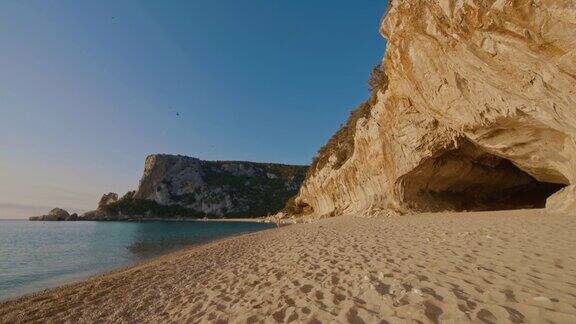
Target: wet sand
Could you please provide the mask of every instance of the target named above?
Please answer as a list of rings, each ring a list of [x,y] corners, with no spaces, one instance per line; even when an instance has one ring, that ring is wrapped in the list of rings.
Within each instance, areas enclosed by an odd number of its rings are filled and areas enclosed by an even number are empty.
[[[43,321],[91,322],[96,321],[152,322],[180,321],[199,322],[260,322],[363,323],[403,323],[412,320],[428,323],[444,322],[453,323],[473,322],[498,323],[576,323],[576,220],[573,216],[551,215],[537,211],[425,214],[406,216],[340,217],[309,224],[299,224],[236,237],[181,251],[120,271],[0,304],[0,322]]]

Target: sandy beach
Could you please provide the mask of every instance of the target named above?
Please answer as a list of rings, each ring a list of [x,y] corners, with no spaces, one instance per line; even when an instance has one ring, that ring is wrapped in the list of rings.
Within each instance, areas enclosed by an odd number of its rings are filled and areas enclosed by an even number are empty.
[[[375,216],[370,218],[346,216],[323,220],[313,224],[298,224],[228,239],[181,251],[120,271],[0,304],[0,322],[43,321],[89,322],[98,321],[143,322],[223,322],[404,323],[408,320],[425,323],[459,323],[468,322],[501,323],[576,323],[576,223],[572,216],[547,214],[542,210],[520,211],[426,214],[403,216]]]

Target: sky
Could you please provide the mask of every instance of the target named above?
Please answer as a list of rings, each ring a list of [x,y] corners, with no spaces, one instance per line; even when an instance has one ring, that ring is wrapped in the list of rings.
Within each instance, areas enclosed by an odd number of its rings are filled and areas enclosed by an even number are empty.
[[[209,160],[243,160],[292,164],[308,164],[319,149],[347,118],[349,112],[368,96],[366,81],[372,67],[380,62],[386,43],[379,33],[379,25],[387,4],[385,0],[315,0],[251,0],[169,0],[110,0],[88,1],[66,0],[0,1],[0,218],[21,218],[45,213],[56,206],[73,212],[83,212],[95,208],[101,195],[108,192],[124,193],[137,188],[146,155],[157,153],[183,154]]]

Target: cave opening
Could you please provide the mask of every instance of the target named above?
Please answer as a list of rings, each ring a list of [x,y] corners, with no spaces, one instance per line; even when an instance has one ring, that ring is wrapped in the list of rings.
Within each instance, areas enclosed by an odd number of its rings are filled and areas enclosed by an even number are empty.
[[[447,210],[462,211],[481,211],[544,208],[548,197],[563,188],[565,184],[552,183],[539,181],[519,168],[509,160],[490,154],[467,140],[457,149],[451,150],[425,161],[415,169],[401,178],[401,186],[403,197],[409,208],[416,211],[443,211]]]

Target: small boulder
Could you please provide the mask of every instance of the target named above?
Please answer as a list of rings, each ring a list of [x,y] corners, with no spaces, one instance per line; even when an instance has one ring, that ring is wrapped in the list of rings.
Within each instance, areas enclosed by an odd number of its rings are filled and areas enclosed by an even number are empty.
[[[573,186],[568,186],[560,190],[553,195],[547,199],[546,208],[551,212],[559,213],[576,214],[576,185],[571,185]]]

